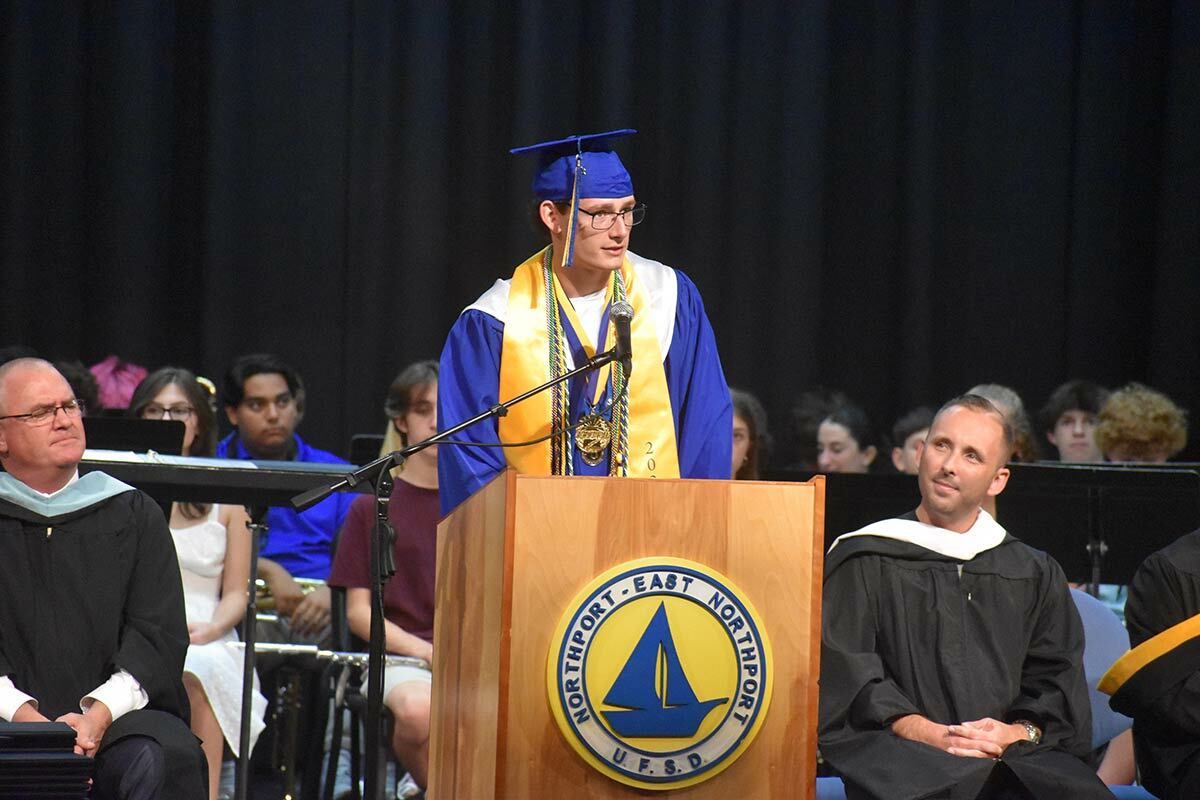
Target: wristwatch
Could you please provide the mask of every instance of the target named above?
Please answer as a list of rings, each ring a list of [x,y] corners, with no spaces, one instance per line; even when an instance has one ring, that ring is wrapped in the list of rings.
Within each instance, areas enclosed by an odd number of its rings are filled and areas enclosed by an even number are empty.
[[[1029,741],[1034,744],[1040,744],[1043,735],[1041,729],[1032,722],[1025,720],[1018,720],[1013,724],[1021,725],[1025,729]]]

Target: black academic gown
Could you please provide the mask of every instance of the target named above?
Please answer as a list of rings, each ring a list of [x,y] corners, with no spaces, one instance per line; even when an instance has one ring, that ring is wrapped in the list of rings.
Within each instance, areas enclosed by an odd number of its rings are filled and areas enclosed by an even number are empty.
[[[188,728],[188,701],[181,677],[188,639],[179,568],[173,542],[161,510],[147,495],[131,489],[82,510],[49,518],[0,498],[0,672],[10,675],[16,687],[38,699],[40,712],[51,719],[68,712],[79,712],[79,700],[105,682],[116,670],[126,669],[149,695],[148,707],[119,717],[103,736],[101,750],[130,735],[146,735],[160,742],[166,757],[167,782],[163,794],[175,800],[206,800],[207,771],[198,741]]]
[[[1195,800],[1200,797],[1200,672],[1194,672],[1184,680],[1163,686],[1161,694],[1147,705],[1133,709],[1135,753],[1145,787],[1164,800]],[[1136,647],[1159,633],[1200,613],[1200,530],[1187,535],[1147,558],[1132,579],[1126,609],[1126,621],[1132,645]]]
[[[1056,800],[1113,797],[1082,759],[1090,751],[1091,714],[1082,664],[1083,630],[1061,569],[1052,558],[1010,537],[966,563],[902,541],[863,535],[841,541],[827,557],[824,587],[819,742],[823,757],[845,778],[848,799],[974,798],[997,783],[1023,786],[1032,797]],[[1037,723],[1045,733],[1041,745],[1019,742],[1009,746],[999,760],[954,756],[927,745],[902,739],[890,732],[891,721],[913,712],[943,725],[990,717],[1007,723],[1023,719]]]

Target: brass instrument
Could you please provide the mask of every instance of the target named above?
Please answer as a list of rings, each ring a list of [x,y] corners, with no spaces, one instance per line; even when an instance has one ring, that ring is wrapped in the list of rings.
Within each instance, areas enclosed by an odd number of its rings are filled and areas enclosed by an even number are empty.
[[[316,645],[267,643],[257,642],[254,649],[259,654],[267,653],[312,658],[318,661],[326,661],[336,664],[345,664],[366,667],[368,663],[368,654],[364,652],[353,652],[325,650]],[[384,662],[386,666],[407,666],[430,670],[432,665],[420,658],[390,654],[384,654]],[[226,642],[226,646],[240,651],[245,648],[245,644],[237,641]]]
[[[258,620],[263,621],[277,621],[275,602],[266,579],[256,578],[255,582],[256,592],[256,603],[258,611]],[[318,588],[326,586],[326,582],[318,579],[302,578],[294,578],[302,592],[306,596]]]

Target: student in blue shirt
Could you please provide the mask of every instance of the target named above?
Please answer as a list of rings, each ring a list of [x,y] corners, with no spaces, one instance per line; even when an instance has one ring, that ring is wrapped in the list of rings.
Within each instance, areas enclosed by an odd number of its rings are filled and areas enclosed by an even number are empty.
[[[239,357],[228,370],[222,387],[225,412],[235,431],[218,444],[218,456],[227,458],[345,464],[345,460],[305,443],[295,432],[304,415],[304,385],[296,370],[272,354],[253,354]],[[330,593],[325,585],[305,595],[294,578],[328,579],[334,542],[354,497],[345,493],[336,493],[302,513],[286,507],[272,507],[267,513],[268,532],[258,560],[258,576],[267,582],[280,617],[286,619],[296,639],[318,640],[330,620]]]

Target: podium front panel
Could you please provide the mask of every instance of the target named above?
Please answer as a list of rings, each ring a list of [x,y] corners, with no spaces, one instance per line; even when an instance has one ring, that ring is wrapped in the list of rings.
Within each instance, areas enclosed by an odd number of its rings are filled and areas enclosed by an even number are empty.
[[[437,635],[435,643],[434,734],[431,800],[503,798],[608,798],[658,795],[695,800],[723,797],[805,797],[814,785],[823,521],[823,480],[802,484],[677,480],[532,477],[509,474],[486,487],[439,528]],[[708,567],[733,581],[757,610],[773,652],[774,689],[756,738],[739,758],[712,778],[688,787],[649,792],[618,783],[590,766],[569,744],[553,718],[547,696],[547,661],[556,625],[581,588],[612,567],[646,557],[686,559]]]

